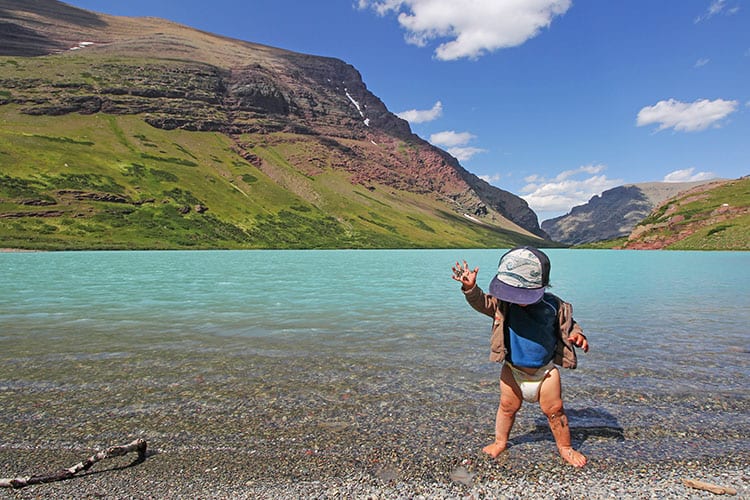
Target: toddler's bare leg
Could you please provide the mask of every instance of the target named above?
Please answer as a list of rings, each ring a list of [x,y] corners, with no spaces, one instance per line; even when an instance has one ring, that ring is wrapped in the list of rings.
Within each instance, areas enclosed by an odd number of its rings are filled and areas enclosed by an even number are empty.
[[[516,414],[522,403],[521,391],[517,384],[513,378],[511,370],[507,365],[503,365],[500,383],[500,401],[496,417],[495,440],[494,442],[484,447],[483,451],[494,458],[507,448],[507,444],[510,432],[514,423]]]
[[[583,467],[587,461],[586,457],[572,447],[569,427],[567,417],[564,412],[563,403],[561,396],[561,384],[559,370],[555,368],[542,383],[540,391],[540,405],[542,410],[546,415],[560,454],[563,459],[572,465],[578,467]]]

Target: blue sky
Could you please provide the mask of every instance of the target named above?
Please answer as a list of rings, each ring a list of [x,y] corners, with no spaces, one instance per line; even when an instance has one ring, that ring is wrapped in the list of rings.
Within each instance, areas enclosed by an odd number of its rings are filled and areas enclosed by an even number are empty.
[[[414,133],[455,155],[465,168],[496,186],[524,197],[542,220],[565,213],[605,190],[625,183],[735,178],[750,174],[750,1],[744,0],[214,0],[71,0],[66,3],[90,10],[116,15],[160,17],[221,35],[305,53],[338,58],[358,68],[368,89],[382,100],[391,111],[409,120]]]

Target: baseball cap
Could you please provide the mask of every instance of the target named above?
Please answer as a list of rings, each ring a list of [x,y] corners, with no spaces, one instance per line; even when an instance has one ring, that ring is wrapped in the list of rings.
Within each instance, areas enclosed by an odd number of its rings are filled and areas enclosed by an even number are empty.
[[[497,275],[493,278],[490,284],[490,294],[504,301],[519,304],[532,304],[538,302],[542,297],[546,288],[549,284],[550,262],[546,254],[533,247],[524,246],[511,249],[502,256],[499,263]]]

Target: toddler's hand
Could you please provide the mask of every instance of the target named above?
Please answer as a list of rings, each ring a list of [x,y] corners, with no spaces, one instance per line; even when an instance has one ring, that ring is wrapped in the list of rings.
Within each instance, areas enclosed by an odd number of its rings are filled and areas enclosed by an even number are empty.
[[[580,348],[585,352],[588,352],[589,347],[588,342],[585,336],[579,333],[574,333],[568,337],[568,340],[575,345]]]
[[[457,262],[452,268],[453,273],[452,278],[462,284],[462,289],[469,290],[475,286],[476,282],[476,277],[479,269],[476,267],[471,271],[465,259],[463,262],[463,266]]]

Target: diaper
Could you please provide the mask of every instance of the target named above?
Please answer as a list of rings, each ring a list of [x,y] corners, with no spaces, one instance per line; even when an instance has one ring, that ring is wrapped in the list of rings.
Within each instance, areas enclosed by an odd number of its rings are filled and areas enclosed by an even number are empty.
[[[510,368],[513,376],[521,391],[524,400],[528,402],[537,402],[539,399],[539,394],[542,381],[546,378],[549,372],[555,368],[553,361],[538,369],[534,373],[529,374],[516,368],[511,363],[506,362]]]

